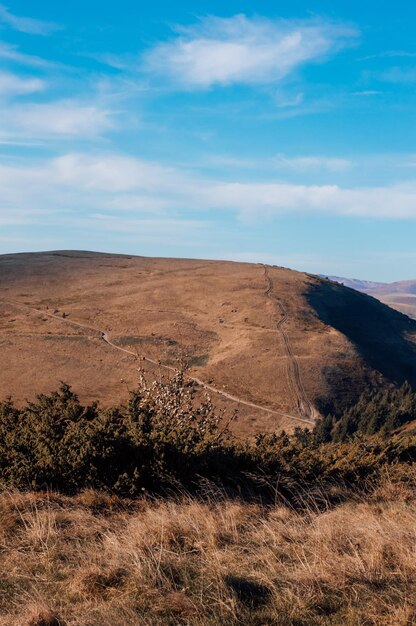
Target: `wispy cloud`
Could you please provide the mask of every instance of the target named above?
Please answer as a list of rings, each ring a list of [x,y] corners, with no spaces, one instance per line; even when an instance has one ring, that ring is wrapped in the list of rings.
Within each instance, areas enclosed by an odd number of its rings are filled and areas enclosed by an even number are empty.
[[[351,95],[361,97],[374,96],[378,95],[382,95],[383,92],[378,90],[361,90],[363,91],[359,91],[351,92]]]
[[[11,73],[0,71],[0,97],[19,95],[25,95],[41,91],[45,88],[45,82],[38,78],[29,77],[25,78]]]
[[[416,52],[412,51],[398,50],[384,50],[384,51],[374,54],[363,57],[359,60],[369,60],[383,58],[416,58]]]
[[[304,92],[299,92],[294,95],[290,96],[279,93],[276,97],[276,103],[279,108],[298,107],[303,103],[304,99]]]
[[[102,106],[98,103],[88,103],[76,100],[64,100],[48,103],[34,103],[9,106],[0,109],[0,140],[21,139],[45,139],[59,137],[63,139],[67,137],[89,137],[96,136],[113,128],[115,113],[109,109]]]
[[[146,69],[150,72],[166,77],[176,84],[184,87],[207,88],[213,85],[250,84],[272,83],[281,80],[298,68],[307,63],[319,61],[343,47],[352,43],[358,36],[357,30],[348,26],[321,21],[311,20],[298,21],[290,20],[273,21],[262,18],[249,19],[244,14],[229,18],[207,17],[192,27],[178,29],[178,36],[171,41],[159,44],[146,55],[144,60]]]
[[[323,214],[378,219],[416,219],[416,184],[412,182],[389,186],[348,188],[332,185],[301,185],[270,180],[262,183],[238,179],[230,182],[164,166],[160,164],[125,156],[112,154],[102,155],[68,154],[61,157],[32,164],[11,162],[0,167],[0,212],[3,219],[32,219],[35,223],[49,212],[56,215],[59,224],[60,214],[78,215],[80,219],[99,214],[119,215],[119,229],[128,230],[129,221],[158,215],[162,219],[189,220],[190,214],[195,221],[205,221],[212,211],[228,211],[243,220],[256,221],[286,214]],[[125,221],[126,210],[131,216]]]
[[[404,68],[396,66],[388,69],[378,75],[379,79],[385,82],[396,84],[408,84],[416,82],[416,67],[412,67]]]
[[[195,167],[202,166],[203,167],[229,169],[257,169],[261,167],[270,166],[270,162],[266,159],[244,158],[244,157],[226,154],[208,154],[203,157],[198,162],[188,163],[187,164]]]
[[[349,171],[354,163],[348,159],[337,157],[331,157],[316,155],[289,156],[282,153],[275,156],[256,159],[252,158],[237,157],[232,155],[222,154],[214,154],[205,156],[200,162],[193,162],[194,167],[201,166],[241,170],[254,170],[271,173],[280,170],[311,173],[315,174],[319,171],[337,173]]]
[[[18,16],[14,14],[4,5],[0,4],[0,24],[6,25],[15,30],[29,34],[38,35],[48,35],[61,28],[59,25],[49,22],[39,20],[28,17]]]
[[[361,218],[388,219],[416,219],[416,185],[412,182],[406,185],[351,189],[339,187],[338,185],[305,185],[269,182],[265,183],[228,182],[215,184],[206,192],[205,201],[212,206],[233,209],[244,219],[257,219],[287,213],[301,213],[340,215]]]
[[[30,55],[20,52],[17,46],[8,44],[4,42],[0,42],[0,59],[11,62],[30,67],[46,68],[55,66],[55,63],[49,61],[41,58],[34,55]]]
[[[352,165],[351,161],[346,159],[333,157],[311,156],[288,157],[284,155],[278,155],[276,158],[276,163],[281,166],[288,167],[297,171],[314,171],[323,169],[332,172],[342,172],[348,170]]]

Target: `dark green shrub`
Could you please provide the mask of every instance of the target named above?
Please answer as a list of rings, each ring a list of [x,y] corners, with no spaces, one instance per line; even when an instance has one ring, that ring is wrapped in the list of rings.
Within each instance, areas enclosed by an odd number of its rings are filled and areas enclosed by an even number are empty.
[[[357,433],[372,435],[378,433],[384,436],[389,434],[403,425],[416,419],[416,394],[412,390],[409,384],[405,383],[401,388],[392,387],[385,390],[368,392],[363,394],[356,405],[343,415],[333,431],[333,441],[345,441]]]
[[[36,402],[19,409],[9,399],[0,405],[0,483],[4,488],[37,489],[53,488],[70,494],[88,487],[107,490],[121,495],[136,496],[144,491],[157,494],[169,491],[197,491],[210,485],[240,496],[267,499],[282,498],[296,503],[305,499],[307,492],[316,499],[316,492],[329,494],[331,486],[351,486],[360,489],[375,483],[387,472],[402,479],[411,475],[410,468],[416,460],[416,437],[358,436],[358,428],[354,440],[325,442],[333,428],[331,417],[313,432],[299,428],[290,436],[284,433],[258,436],[254,442],[238,443],[223,426],[224,416],[216,414],[209,398],[195,403],[192,387],[179,372],[172,380],[158,382],[148,387],[143,376],[138,389],[131,394],[128,406],[123,409],[101,410],[96,403],[84,408],[68,385],[63,384],[57,393],[39,396]],[[397,410],[395,419],[402,414],[411,415],[414,409],[413,398],[404,387],[391,397],[401,408]],[[370,414],[385,403],[374,398]],[[356,409],[356,416],[363,416],[367,406],[362,400],[362,410]]]
[[[195,475],[204,474],[214,477],[216,466],[220,467],[222,458],[231,453],[232,443],[227,444],[228,432],[220,427],[221,415],[216,415],[208,398],[195,406],[190,388],[186,385],[182,374],[178,373],[173,379],[147,386],[143,377],[137,391],[132,393],[127,410],[99,410],[97,404],[84,408],[68,385],[63,384],[59,390],[48,396],[40,395],[36,403],[29,403],[24,409],[17,409],[10,400],[0,405],[0,462],[1,480],[5,486],[23,488],[50,487],[71,493],[86,486],[106,488],[125,493],[135,493],[142,489],[152,489],[179,483],[185,486],[195,481]]]

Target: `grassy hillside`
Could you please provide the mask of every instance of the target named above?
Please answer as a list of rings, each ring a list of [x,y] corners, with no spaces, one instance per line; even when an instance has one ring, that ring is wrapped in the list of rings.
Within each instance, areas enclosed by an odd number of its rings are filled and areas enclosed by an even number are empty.
[[[416,568],[414,537],[416,506],[414,490],[405,486],[386,483],[365,500],[356,497],[332,508],[313,507],[299,512],[283,504],[266,506],[212,496],[206,503],[185,497],[178,501],[126,501],[89,490],[71,499],[57,495],[9,492],[0,495],[0,532],[3,547],[0,556],[0,624],[7,626],[156,626],[258,626],[262,625],[285,626],[408,626],[416,621]]]
[[[320,278],[281,268],[229,262],[133,257],[82,252],[56,252],[0,256],[0,367],[0,398],[12,393],[18,404],[57,387],[62,379],[72,385],[84,402],[99,398],[104,407],[118,404],[136,384],[137,354],[151,379],[182,361],[189,363],[189,375],[211,386],[211,398],[218,408],[238,409],[240,417],[234,428],[242,436],[284,429],[288,431],[312,421],[323,410],[342,410],[354,403],[365,388],[391,382],[416,384],[416,323],[369,298]]]

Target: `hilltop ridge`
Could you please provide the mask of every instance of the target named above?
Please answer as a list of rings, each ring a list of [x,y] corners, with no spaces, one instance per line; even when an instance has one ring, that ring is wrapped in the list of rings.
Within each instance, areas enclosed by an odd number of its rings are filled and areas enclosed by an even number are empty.
[[[0,396],[13,395],[18,402],[55,388],[61,379],[72,385],[84,402],[99,398],[101,403],[108,406],[126,400],[128,392],[136,383],[138,366],[143,366],[148,377],[157,377],[186,361],[197,388],[206,384],[213,401],[230,410],[238,407],[240,418],[236,426],[243,435],[283,428],[288,429],[313,421],[321,412],[341,410],[352,404],[366,386],[378,386],[390,382],[399,384],[406,380],[416,386],[416,322],[372,298],[330,280],[280,267],[224,261],[152,258],[81,251],[54,251],[0,256],[0,363],[3,373],[0,382]]]

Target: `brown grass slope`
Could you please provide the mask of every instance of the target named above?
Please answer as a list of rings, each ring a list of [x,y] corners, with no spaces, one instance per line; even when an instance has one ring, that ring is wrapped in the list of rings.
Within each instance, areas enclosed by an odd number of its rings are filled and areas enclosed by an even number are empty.
[[[104,405],[112,405],[127,398],[127,389],[135,385],[137,372],[134,352],[148,358],[140,363],[155,377],[164,369],[153,363],[175,367],[179,358],[189,362],[191,375],[235,398],[285,414],[267,412],[242,404],[213,392],[212,397],[221,406],[231,409],[239,405],[238,431],[244,435],[284,428],[289,429],[302,422],[292,418],[305,418],[307,406],[331,408],[350,404],[367,384],[376,385],[385,381],[400,382],[406,379],[416,386],[416,323],[375,300],[327,280],[279,267],[268,266],[269,286],[264,265],[256,264],[178,259],[162,259],[82,252],[63,251],[0,256],[0,397],[13,396],[19,401],[56,388],[62,379],[72,385],[84,402],[99,398]],[[103,332],[112,345],[103,341]]]
[[[219,499],[204,503],[194,500],[153,502],[147,501],[125,502],[90,490],[71,499],[56,495],[7,493],[0,494],[0,534],[2,545],[0,560],[0,624],[6,626],[235,626],[339,626],[409,626],[416,621],[416,567],[414,533],[416,521],[414,489],[386,484],[365,501],[357,498],[327,510],[312,507],[299,513],[282,504],[269,507]]]

